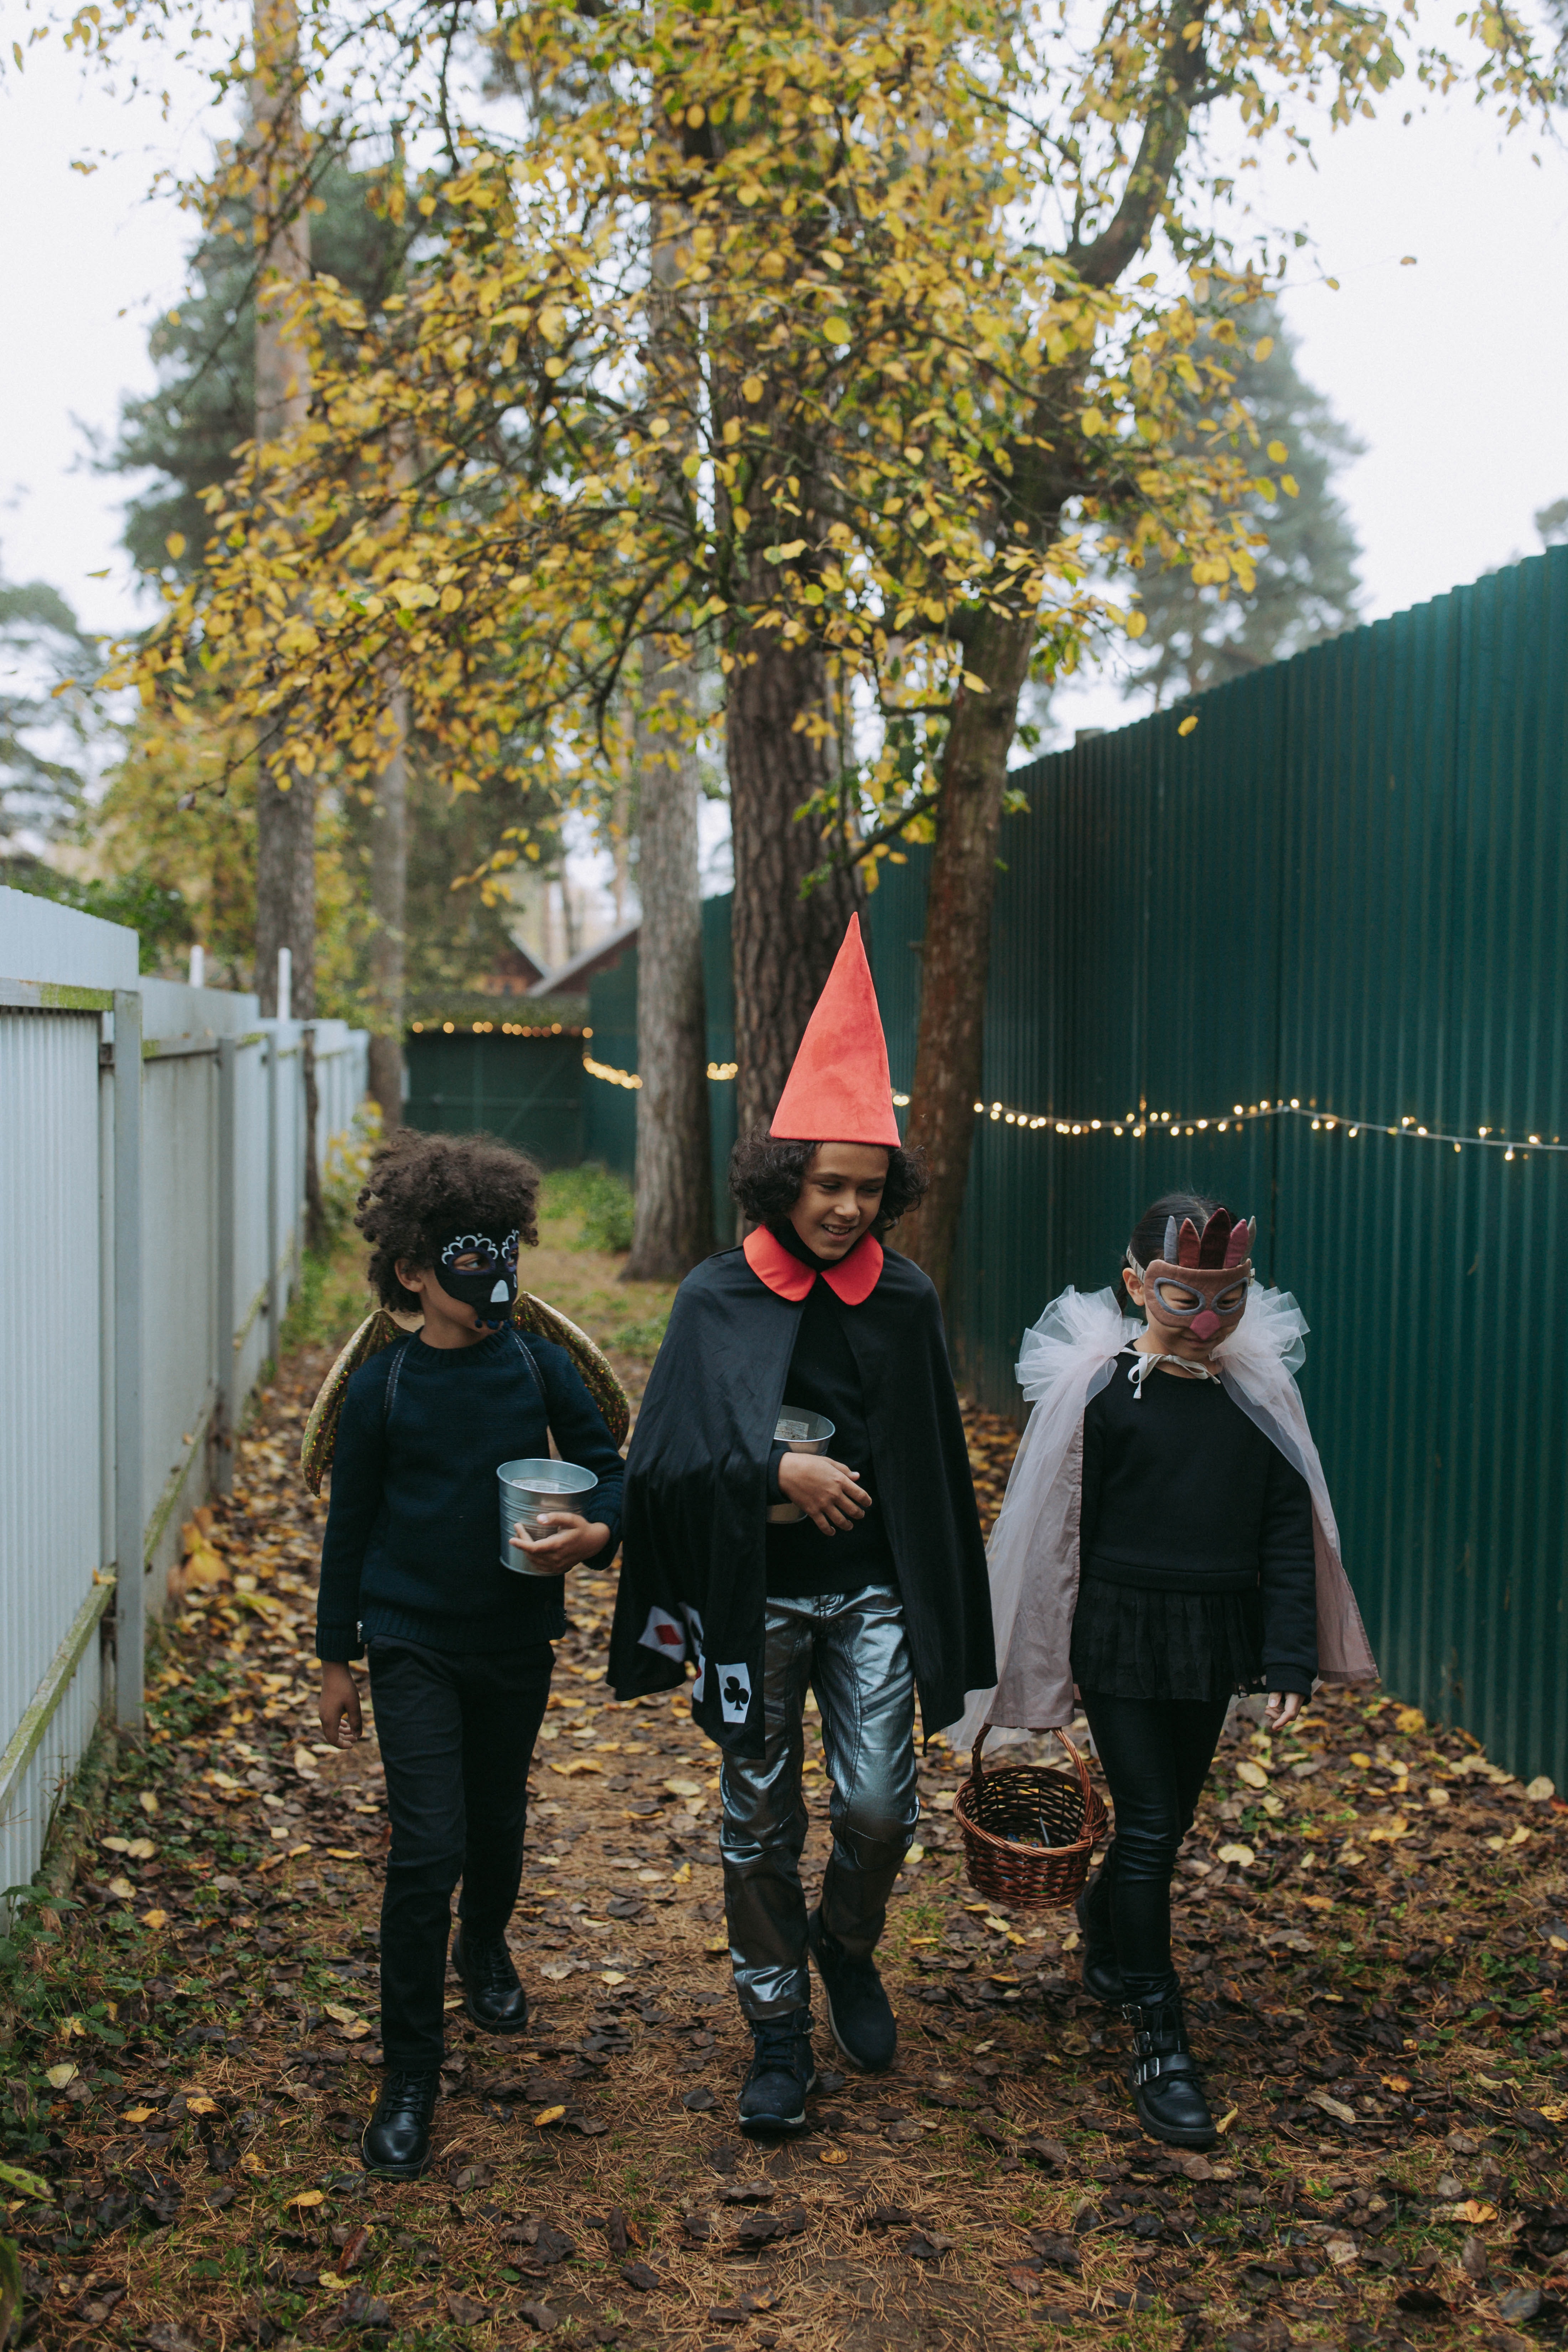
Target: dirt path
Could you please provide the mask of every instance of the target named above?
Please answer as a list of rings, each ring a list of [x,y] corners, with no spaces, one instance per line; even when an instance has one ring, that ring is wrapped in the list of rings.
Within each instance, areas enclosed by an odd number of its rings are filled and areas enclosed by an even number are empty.
[[[1505,2351],[1562,2337],[1568,2292],[1562,2029],[1552,2020],[1568,1936],[1561,1803],[1496,1774],[1463,1736],[1435,1734],[1398,1704],[1319,1698],[1297,1735],[1269,1742],[1238,1721],[1184,1863],[1180,1959],[1227,2136],[1215,2161],[1161,2152],[1128,2124],[1121,2027],[1078,1990],[1068,1918],[1000,1917],[963,1882],[952,1816],[955,1760],[935,1749],[921,1775],[927,1818],[894,1906],[885,1958],[903,2033],[895,2072],[875,2083],[825,2071],[806,2138],[765,2154],[738,2136],[732,2105],[746,2052],[725,1965],[713,1752],[669,1699],[617,1706],[601,1682],[613,1580],[580,1574],[533,1780],[529,1862],[511,1938],[533,2008],[521,2045],[479,2036],[464,2023],[454,1985],[437,2166],[414,2188],[367,2181],[354,2147],[376,2084],[376,1920],[386,1835],[374,1744],[343,1758],[323,1752],[312,1715],[311,1586],[322,1514],[297,1479],[299,1430],[324,1357],[289,1364],[244,1447],[237,1490],[195,1548],[187,1606],[166,1642],[146,1756],[123,1756],[56,1941],[30,1927],[12,1940],[5,1987],[16,2023],[0,2115],[5,2154],[48,2179],[50,2204],[13,2203],[29,2291],[25,2340],[182,2351],[232,2344],[518,2345],[538,2332],[599,2346],[841,2348],[1052,2344],[1065,2331],[1145,2347],[1481,2343]],[[538,1286],[577,1313],[615,1271],[564,1252]],[[994,1508],[1014,1438],[1005,1424],[976,1416],[972,1446],[983,1498]],[[827,1811],[819,1749],[810,1759],[813,1820]]]

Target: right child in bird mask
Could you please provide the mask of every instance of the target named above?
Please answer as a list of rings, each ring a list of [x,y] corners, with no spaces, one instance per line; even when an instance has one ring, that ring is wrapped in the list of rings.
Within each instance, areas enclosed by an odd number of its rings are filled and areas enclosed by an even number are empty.
[[[1294,1721],[1315,1683],[1375,1680],[1376,1669],[1344,1570],[1327,1487],[1295,1380],[1307,1327],[1292,1298],[1252,1278],[1253,1225],[1210,1200],[1182,1194],[1158,1200],[1141,1219],[1126,1250],[1125,1293],[1147,1321],[1124,1320],[1110,1289],[1088,1297],[1068,1287],[1026,1336],[1016,1373],[1033,1407],[988,1550],[999,1675],[994,1690],[973,1693],[951,1740],[968,1747],[982,1725],[1042,1730],[1068,1723],[1077,1689],[1115,1805],[1115,1837],[1079,1906],[1085,1987],[1123,2011],[1132,2029],[1131,2087],[1140,2121],[1153,2137],[1183,2147],[1207,2148],[1217,2137],[1187,2036],[1169,1935],[1171,1876],[1235,1695],[1267,1690],[1266,1727],[1277,1732]]]

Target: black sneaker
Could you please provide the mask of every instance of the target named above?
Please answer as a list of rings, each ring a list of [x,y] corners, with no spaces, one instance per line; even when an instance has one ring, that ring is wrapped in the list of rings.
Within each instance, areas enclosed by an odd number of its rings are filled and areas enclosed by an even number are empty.
[[[509,2034],[527,2030],[528,2001],[503,1936],[481,1940],[466,1935],[460,1927],[452,1944],[451,1962],[463,1986],[465,2012],[475,2025],[491,2033]]]
[[[366,2170],[380,2177],[408,2180],[419,2177],[429,2164],[430,2132],[438,2088],[438,2071],[415,2073],[387,2068],[377,2103],[362,2137],[362,2158]]]
[[[847,1954],[824,1927],[820,1908],[813,1912],[808,1922],[809,1947],[823,1981],[829,2023],[838,2048],[858,2070],[872,2074],[883,2072],[892,2063],[897,2049],[897,2023],[875,1964],[869,1958],[857,1959]]]
[[[741,2128],[752,2135],[784,2133],[801,2129],[805,2123],[805,2100],[817,2084],[811,2046],[809,2009],[801,2009],[777,2019],[752,2023],[755,2055],[740,2095],[738,2114]]]

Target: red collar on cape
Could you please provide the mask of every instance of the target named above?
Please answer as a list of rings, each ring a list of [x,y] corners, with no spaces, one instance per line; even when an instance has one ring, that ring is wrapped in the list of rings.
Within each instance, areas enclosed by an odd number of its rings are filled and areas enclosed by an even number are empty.
[[[743,1243],[743,1255],[761,1281],[777,1295],[794,1303],[805,1299],[816,1277],[816,1272],[792,1253],[765,1226],[758,1226]],[[839,1263],[821,1270],[821,1277],[843,1303],[853,1307],[863,1304],[877,1286],[885,1262],[882,1246],[873,1234],[867,1234]]]

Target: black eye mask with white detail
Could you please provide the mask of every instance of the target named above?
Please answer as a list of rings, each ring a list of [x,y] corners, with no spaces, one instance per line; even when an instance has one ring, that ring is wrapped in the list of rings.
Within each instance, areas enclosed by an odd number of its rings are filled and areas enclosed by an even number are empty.
[[[520,1233],[515,1228],[505,1235],[458,1232],[438,1246],[437,1272],[442,1290],[456,1300],[471,1307],[479,1320],[498,1329],[509,1321],[517,1295],[517,1269]]]

